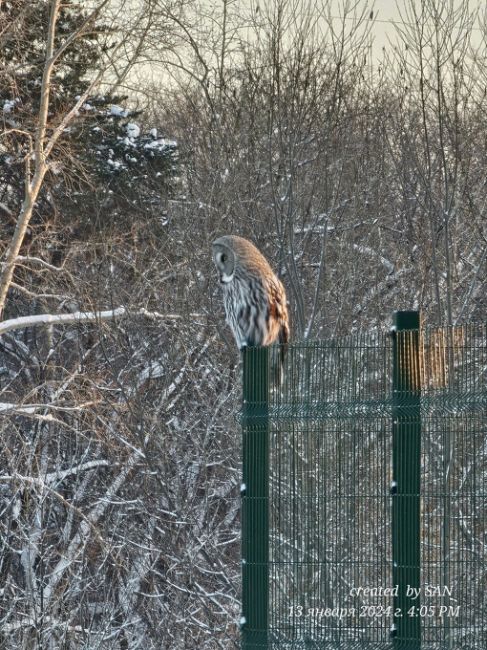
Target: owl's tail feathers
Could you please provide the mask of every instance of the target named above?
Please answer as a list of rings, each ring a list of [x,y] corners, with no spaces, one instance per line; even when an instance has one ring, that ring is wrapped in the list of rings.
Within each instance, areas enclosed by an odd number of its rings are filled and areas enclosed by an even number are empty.
[[[290,333],[288,324],[286,323],[281,326],[278,339],[279,347],[279,360],[277,364],[275,369],[276,381],[276,386],[282,386],[284,375],[284,365],[288,347],[289,337]]]

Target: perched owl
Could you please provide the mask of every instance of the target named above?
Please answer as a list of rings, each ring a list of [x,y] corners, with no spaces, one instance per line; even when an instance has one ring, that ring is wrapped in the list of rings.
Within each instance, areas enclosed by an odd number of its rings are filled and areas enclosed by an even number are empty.
[[[239,349],[248,346],[266,346],[276,342],[285,345],[288,341],[290,332],[286,296],[283,285],[274,273],[266,259],[251,242],[239,236],[227,235],[219,238],[213,242],[213,259],[219,274],[224,294],[224,304],[228,323],[232,331]]]

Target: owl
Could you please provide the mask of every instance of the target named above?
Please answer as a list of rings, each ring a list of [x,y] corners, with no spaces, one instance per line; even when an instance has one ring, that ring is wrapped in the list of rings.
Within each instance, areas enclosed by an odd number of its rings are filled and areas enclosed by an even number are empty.
[[[239,349],[248,346],[267,346],[275,342],[285,345],[288,341],[290,332],[286,296],[284,287],[272,270],[267,260],[251,242],[239,236],[227,235],[214,240],[212,248],[213,259],[219,274],[223,289],[226,317]],[[285,348],[281,348],[283,356]]]

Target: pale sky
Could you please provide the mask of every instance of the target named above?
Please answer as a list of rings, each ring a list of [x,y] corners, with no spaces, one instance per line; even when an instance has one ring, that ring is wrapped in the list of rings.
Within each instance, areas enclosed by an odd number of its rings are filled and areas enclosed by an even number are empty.
[[[356,13],[360,16],[363,12],[367,21],[373,8],[373,21],[367,59],[371,66],[381,61],[383,55],[382,48],[390,49],[390,41],[394,42],[397,37],[397,31],[394,23],[400,23],[407,20],[408,14],[407,8],[411,6],[411,2],[415,2],[419,14],[421,7],[435,7],[442,8],[446,14],[452,7],[456,9],[468,6],[472,12],[476,7],[487,14],[485,0],[353,0],[288,0],[285,4],[290,11],[295,7],[313,7],[313,3],[320,9],[330,6],[330,15],[325,9],[327,17],[331,15],[337,22],[338,28],[344,4],[348,5],[349,11],[357,2]],[[265,12],[265,8],[271,8],[274,0],[235,0],[228,5],[240,16],[245,16],[247,10],[254,15],[256,7],[260,7],[260,17]],[[204,15],[205,19],[215,10],[216,39],[218,38],[221,25],[221,20],[223,0],[199,0],[200,6],[205,8]],[[250,42],[255,38],[254,23],[249,20],[248,26],[242,26],[239,31],[242,38]],[[478,25],[472,29],[471,42],[474,46],[480,44],[482,33]],[[143,77],[152,75],[151,65],[137,67],[138,73],[143,70]],[[160,78],[161,70],[157,69],[156,77]],[[135,3],[142,2],[142,0],[131,0]],[[348,19],[353,22],[353,16],[349,15]],[[411,14],[408,20],[413,20]]]
[[[378,0],[368,3],[364,0],[364,3],[369,6],[374,6],[374,15],[376,19],[373,30],[374,44],[374,50],[378,54],[383,46],[388,46],[388,38],[394,37],[394,30],[393,21],[401,21],[401,12],[404,19],[406,14],[403,8],[399,12],[398,7],[404,7],[409,3],[404,0]],[[472,0],[469,3],[464,0],[444,0],[445,7],[451,4],[456,8],[467,3],[472,11],[476,7],[485,7],[485,3]],[[477,40],[475,36],[480,40],[480,31],[477,27],[474,31],[473,40]],[[417,0],[416,4],[420,6],[421,0]],[[339,0],[337,0],[337,7],[339,4]]]
[[[394,41],[396,33],[395,23],[400,23],[407,20],[408,13],[412,21],[411,10],[407,10],[411,5],[411,0],[321,0],[326,6],[330,3],[332,16],[339,20],[339,16],[343,14],[343,4],[349,5],[349,10],[357,2],[356,13],[360,15],[363,11],[367,17],[373,8],[374,23],[371,31],[373,44],[373,53],[374,57],[380,58],[383,46],[388,47],[390,40]],[[413,0],[419,14],[422,6],[427,7],[435,6],[443,9],[444,15],[450,12],[451,8],[456,10],[462,7],[467,8],[472,12],[476,9],[480,9],[480,13],[487,12],[485,0]],[[236,5],[251,7],[255,10],[256,6],[272,5],[273,0],[236,0]],[[475,44],[480,44],[481,32],[478,21],[472,32],[472,39]],[[289,7],[306,5],[307,0],[293,0],[289,0]],[[320,0],[309,0],[311,6],[315,2],[317,7],[320,7]],[[209,0],[214,6],[215,0]],[[426,14],[431,13],[425,8]],[[348,20],[353,20],[351,14]]]

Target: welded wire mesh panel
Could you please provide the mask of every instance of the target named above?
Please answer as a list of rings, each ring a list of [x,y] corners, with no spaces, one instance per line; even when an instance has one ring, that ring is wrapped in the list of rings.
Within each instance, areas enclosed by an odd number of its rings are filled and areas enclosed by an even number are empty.
[[[341,644],[360,641],[390,643],[385,609],[391,605],[391,597],[378,592],[377,586],[391,587],[390,512],[389,494],[390,470],[391,338],[383,335],[365,335],[332,341],[290,346],[288,351],[282,386],[270,393],[270,444],[269,619],[271,648],[315,647],[315,643],[329,643],[331,647],[349,647]]]
[[[422,400],[422,512],[421,551],[422,583],[427,586],[422,603],[427,614],[422,619],[423,639],[446,648],[487,648],[487,461],[487,329],[485,325],[470,325],[456,328],[427,329],[422,332],[420,341]]]
[[[255,512],[262,537],[259,561],[253,561],[259,578],[253,586],[245,577],[253,574],[248,567],[244,573],[244,593],[254,609],[265,606],[265,616],[252,616],[243,648],[295,649],[300,648],[390,650],[479,650],[487,647],[487,328],[483,326],[355,335],[337,340],[288,345],[281,384],[276,381],[275,365],[280,351],[271,348],[266,364],[249,354],[247,378],[264,366],[267,377],[259,379],[258,401],[249,401],[255,382],[247,383],[244,428],[244,473],[247,491],[253,484],[253,475],[258,476],[259,497],[244,496],[245,513]],[[256,540],[244,530],[243,566]],[[398,588],[416,587],[419,594],[406,600],[396,593]],[[261,445],[257,430],[267,441]],[[395,616],[411,617],[401,623]],[[263,467],[268,479],[262,484]]]

